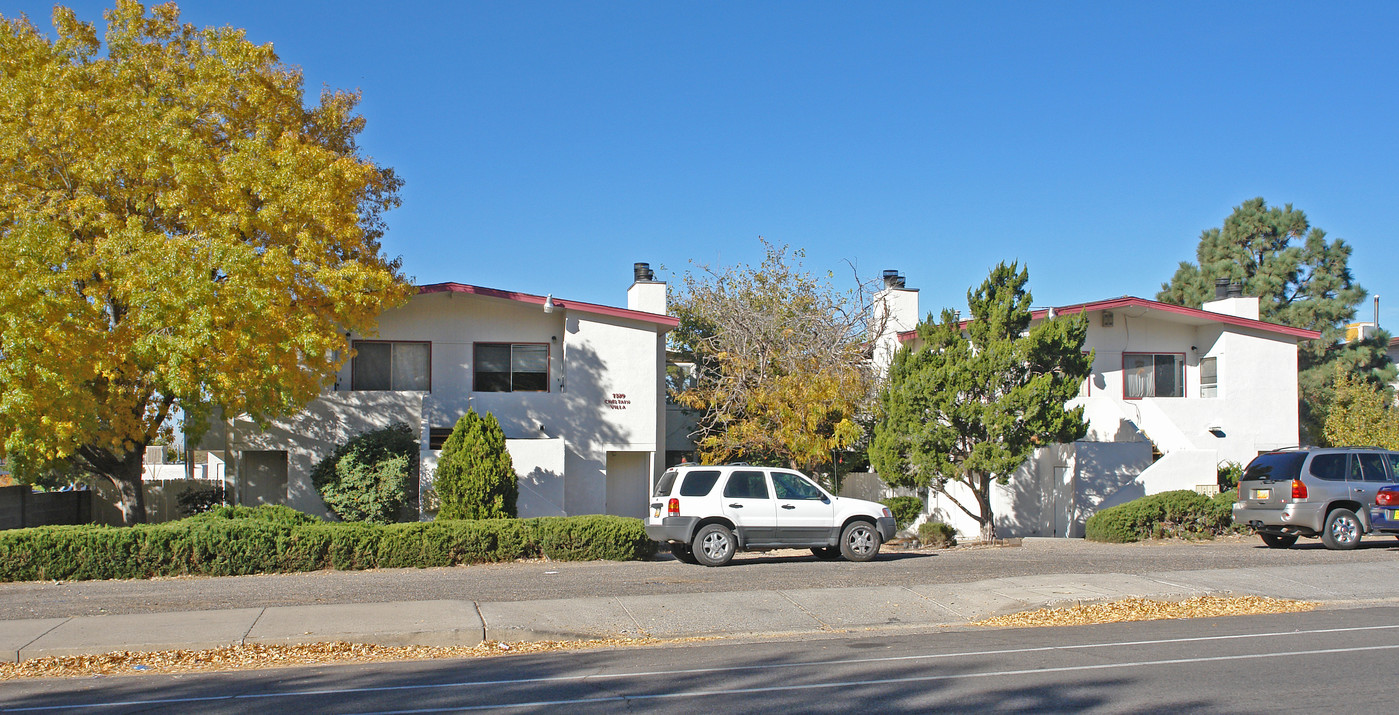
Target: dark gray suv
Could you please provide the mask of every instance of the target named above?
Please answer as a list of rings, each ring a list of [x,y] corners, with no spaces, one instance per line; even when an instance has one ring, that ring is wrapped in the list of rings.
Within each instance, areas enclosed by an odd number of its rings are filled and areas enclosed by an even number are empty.
[[[1317,448],[1271,452],[1260,455],[1249,463],[1239,484],[1239,496],[1233,507],[1234,523],[1250,525],[1270,548],[1289,548],[1299,536],[1319,537],[1328,549],[1351,549],[1359,545],[1362,535],[1370,532],[1369,510],[1380,487],[1399,480],[1399,453],[1376,448],[1349,447],[1345,448]]]

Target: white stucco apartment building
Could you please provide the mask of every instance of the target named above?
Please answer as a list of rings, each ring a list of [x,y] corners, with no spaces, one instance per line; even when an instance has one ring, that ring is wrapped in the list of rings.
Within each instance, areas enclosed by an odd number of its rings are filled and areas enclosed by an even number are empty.
[[[1223,297],[1194,309],[1128,296],[1034,311],[1035,322],[1052,315],[1085,314],[1089,322],[1085,348],[1094,352],[1091,376],[1070,406],[1084,406],[1089,428],[1084,440],[1038,448],[1005,486],[993,486],[992,503],[998,536],[1082,536],[1084,520],[1098,510],[1153,493],[1179,489],[1207,489],[1216,484],[1216,465],[1226,461],[1246,463],[1260,452],[1298,445],[1297,342],[1320,337],[1317,332],[1259,321],[1257,297]],[[875,356],[885,369],[898,344],[918,345],[914,328],[919,320],[917,291],[902,287],[902,278],[895,279],[875,298],[888,314],[889,329],[875,341]],[[969,538],[978,533],[975,521],[944,496],[934,495],[929,500],[930,517],[947,522]],[[959,501],[975,509],[970,493],[958,495]]]
[[[262,429],[245,417],[231,420],[204,442],[211,449],[222,439],[241,504],[280,503],[321,516],[327,512],[308,475],[315,464],[350,436],[397,422],[407,423],[420,437],[421,492],[429,491],[440,446],[459,417],[468,409],[495,415],[502,425],[519,479],[518,513],[522,517],[600,513],[643,516],[652,479],[663,467],[666,434],[664,389],[666,333],[679,322],[666,314],[666,284],[653,280],[648,264],[637,264],[624,308],[454,283],[424,285],[405,306],[383,313],[374,336],[349,335],[357,356],[347,362],[332,386],[298,414]]]

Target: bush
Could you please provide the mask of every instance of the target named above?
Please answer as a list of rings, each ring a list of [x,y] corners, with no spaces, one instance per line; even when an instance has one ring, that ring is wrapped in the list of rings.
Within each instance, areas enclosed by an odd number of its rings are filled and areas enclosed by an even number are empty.
[[[956,532],[954,528],[946,523],[935,521],[926,521],[919,527],[919,539],[922,545],[943,548],[951,547],[956,545]]]
[[[1155,538],[1208,538],[1230,530],[1232,525],[1232,501],[1227,492],[1212,499],[1190,490],[1178,490],[1155,494],[1100,511],[1089,518],[1085,524],[1085,538],[1089,540],[1116,543],[1124,543]],[[1230,506],[1224,507],[1226,498]]]
[[[601,515],[528,519],[458,520],[398,524],[328,523],[282,506],[219,507],[197,516],[165,524],[113,527],[90,525],[41,527],[0,532],[0,581],[120,579],[186,575],[234,575],[321,570],[448,566],[541,557],[556,560],[629,560],[651,557],[657,548],[638,519]]]
[[[217,486],[201,484],[192,486],[178,495],[177,500],[177,508],[180,514],[187,517],[206,512],[213,508],[222,504],[224,497],[224,490]]]
[[[1221,492],[1225,492],[1237,489],[1240,480],[1244,472],[1244,466],[1236,462],[1226,461],[1219,464],[1217,468],[1217,483]]]
[[[490,519],[515,517],[518,485],[513,463],[505,447],[505,437],[494,415],[488,413],[484,417],[469,409],[457,422],[442,448],[433,482],[439,505],[438,517],[450,519]]]
[[[890,509],[895,519],[898,531],[908,528],[922,514],[923,504],[920,498],[909,496],[900,496],[884,500],[880,502]]]
[[[352,522],[390,523],[398,520],[399,512],[408,500],[408,489],[418,464],[418,444],[407,424],[397,423],[385,428],[357,435],[316,464],[311,473],[311,479],[329,510],[342,520]]]

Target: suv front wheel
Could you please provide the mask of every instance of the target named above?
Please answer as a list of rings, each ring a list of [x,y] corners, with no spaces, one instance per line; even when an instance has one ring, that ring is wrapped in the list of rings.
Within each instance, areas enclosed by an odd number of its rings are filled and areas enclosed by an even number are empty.
[[[722,524],[709,524],[700,529],[696,535],[693,544],[693,556],[698,563],[707,566],[723,566],[733,559],[736,549],[736,542],[733,532]]]
[[[1323,544],[1330,549],[1346,550],[1356,548],[1360,541],[1363,527],[1358,518],[1353,512],[1347,509],[1337,508],[1328,514],[1321,537]]]
[[[855,521],[845,527],[842,533],[840,545],[841,554],[848,560],[854,562],[864,562],[872,560],[878,553],[880,546],[880,536],[873,524],[863,521]]]

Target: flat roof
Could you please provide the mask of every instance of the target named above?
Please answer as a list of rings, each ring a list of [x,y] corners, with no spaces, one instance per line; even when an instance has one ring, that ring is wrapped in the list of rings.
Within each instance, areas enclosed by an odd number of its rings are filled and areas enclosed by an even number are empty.
[[[553,298],[554,307],[581,313],[636,320],[654,324],[669,330],[678,326],[679,319],[672,316],[565,299]],[[451,282],[418,286],[418,294],[445,293],[461,293],[514,301],[534,305],[543,306],[548,297]]]

